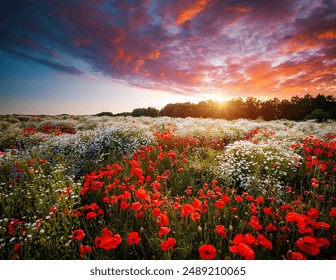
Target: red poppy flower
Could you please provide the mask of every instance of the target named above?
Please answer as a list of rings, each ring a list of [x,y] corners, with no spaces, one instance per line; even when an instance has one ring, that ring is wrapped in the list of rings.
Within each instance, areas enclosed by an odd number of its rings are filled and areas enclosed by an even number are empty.
[[[270,207],[265,207],[263,210],[266,215],[273,216],[273,215],[272,211]]]
[[[136,198],[140,200],[142,200],[146,198],[147,197],[148,197],[146,190],[142,189],[140,189],[136,191],[135,194]]]
[[[236,246],[240,244],[241,243],[245,243],[244,236],[242,234],[238,234],[233,238],[232,243],[232,244]]]
[[[255,203],[259,204],[264,203],[264,198],[260,196],[255,199]]]
[[[132,202],[131,209],[131,210],[136,211],[141,209],[142,207],[142,205],[138,202],[134,202],[133,204]]]
[[[238,195],[233,199],[238,202],[239,202],[239,203],[243,201],[242,197]]]
[[[262,227],[259,222],[259,218],[258,220],[257,216],[252,216],[249,223],[248,223],[251,227],[253,229],[258,231],[258,230],[262,229]]]
[[[82,244],[81,243],[80,250],[80,258],[82,258],[84,254],[84,253],[88,252],[89,254],[92,250],[91,246],[87,245],[85,246]]]
[[[315,224],[314,227],[318,229],[320,229],[329,230],[331,226],[327,223],[323,222],[319,222]]]
[[[127,243],[130,245],[135,244],[139,244],[141,240],[139,236],[138,232],[133,232],[129,233],[127,240]]]
[[[158,234],[160,238],[165,235],[169,233],[171,230],[170,228],[166,227],[160,227],[159,233]]]
[[[318,238],[317,240],[320,245],[320,247],[329,247],[330,245],[330,241],[328,239],[324,238]]]
[[[248,245],[243,243],[240,243],[237,247],[237,253],[241,256],[246,260],[253,260],[255,257],[255,253],[253,249]]]
[[[250,201],[254,200],[254,197],[250,195],[248,195],[244,198],[248,201]]]
[[[102,242],[102,237],[97,237],[94,239],[94,243],[96,248],[100,248],[101,240]]]
[[[265,248],[271,250],[273,249],[273,245],[272,244],[263,234],[259,234],[258,237],[260,245],[261,245]]]
[[[265,228],[267,232],[274,231],[278,230],[277,229],[272,223],[269,223]]]
[[[167,212],[160,214],[159,219],[158,217],[157,222],[160,227],[164,227],[168,225],[169,223],[169,218],[167,214],[165,213]]]
[[[158,208],[154,208],[152,211],[153,216],[157,218],[158,217],[161,215],[161,210]]]
[[[137,212],[135,216],[136,218],[140,218],[144,217],[144,211],[140,211],[138,212]]]
[[[223,194],[221,198],[221,199],[225,204],[229,202],[230,201],[230,197],[225,194]]]
[[[250,206],[250,211],[252,215],[256,215],[258,212],[257,208],[254,203],[251,203]]]
[[[128,204],[124,199],[123,201],[121,201],[120,205],[120,209],[125,210],[129,208],[130,206],[129,202]]]
[[[14,246],[14,252],[17,252],[22,246],[22,244],[20,243],[16,244]]]
[[[202,259],[207,260],[211,260],[215,258],[216,256],[216,250],[214,246],[210,244],[205,244],[198,248],[199,255]]]
[[[299,219],[301,215],[295,212],[291,212],[287,213],[287,214],[285,218],[288,222],[298,222],[298,218]]]
[[[199,199],[195,198],[194,197],[193,204],[194,210],[198,210],[202,204],[202,203]]]
[[[217,232],[218,236],[221,236],[225,238],[227,237],[225,230],[225,227],[222,225],[217,225],[216,228],[216,234]]]
[[[121,242],[121,238],[119,234],[115,234],[114,236],[109,236],[102,238],[102,239],[100,243],[100,248],[104,249],[105,250],[115,249]]]
[[[87,213],[86,216],[86,220],[90,220],[96,217],[97,215],[98,214],[92,211],[91,211]]]
[[[308,210],[308,217],[312,219],[317,219],[319,215],[319,213],[317,209],[316,208],[312,208]]]
[[[301,253],[300,252],[296,252],[288,251],[286,255],[287,259],[292,260],[307,260],[307,257]]]
[[[312,256],[316,256],[320,251],[320,245],[316,239],[317,238],[315,238],[311,236],[305,236],[307,237],[300,238],[295,244],[305,253]]]
[[[254,244],[256,240],[254,236],[248,233],[244,235],[244,243],[248,245],[252,245]]]
[[[174,250],[174,245],[176,244],[176,240],[173,238],[168,238],[167,240],[162,242],[161,244],[161,248],[163,251],[168,250]]]
[[[193,206],[189,204],[185,204],[184,206],[183,204],[181,218],[185,217],[193,213],[194,212],[194,208]]]
[[[84,238],[85,234],[83,230],[81,229],[80,229],[73,231],[72,236],[72,237],[75,241],[76,240],[80,241]]]
[[[191,219],[194,221],[198,221],[201,217],[201,216],[198,212],[194,212],[193,214],[192,212]]]
[[[103,238],[108,236],[112,236],[113,234],[114,233],[110,230],[106,228],[105,227],[102,231],[101,237],[103,237]]]
[[[219,209],[223,209],[225,207],[225,203],[221,200],[219,200],[215,202],[215,207]]]
[[[336,207],[333,207],[331,211],[329,212],[329,216],[333,218],[336,218]]]

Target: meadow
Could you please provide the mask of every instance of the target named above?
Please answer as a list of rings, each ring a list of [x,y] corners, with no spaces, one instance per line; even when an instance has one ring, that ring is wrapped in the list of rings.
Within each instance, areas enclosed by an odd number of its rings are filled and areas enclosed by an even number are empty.
[[[135,260],[196,259],[316,260],[336,258],[336,196],[335,189],[336,167],[336,122],[292,121],[283,120],[271,121],[238,119],[231,121],[198,118],[78,116],[3,115],[0,119],[0,259],[52,259]]]

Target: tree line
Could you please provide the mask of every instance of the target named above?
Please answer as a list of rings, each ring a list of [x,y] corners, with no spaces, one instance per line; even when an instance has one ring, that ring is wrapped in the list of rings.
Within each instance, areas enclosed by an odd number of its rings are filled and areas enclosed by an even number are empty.
[[[262,100],[252,97],[248,97],[245,101],[241,98],[237,98],[221,102],[209,100],[210,101],[202,101],[196,104],[191,102],[168,104],[160,110],[152,107],[144,108],[136,108],[130,113],[121,113],[116,115],[132,115],[133,117],[144,116],[154,117],[161,116],[177,117],[214,118],[232,120],[241,118],[250,119],[259,119],[270,120],[285,119],[298,121],[299,120],[315,119],[318,121],[325,121],[331,119],[336,120],[336,98],[331,95],[327,95],[319,94],[315,97],[309,94],[302,97],[295,96],[288,100],[287,99],[281,100],[277,98],[266,100]]]

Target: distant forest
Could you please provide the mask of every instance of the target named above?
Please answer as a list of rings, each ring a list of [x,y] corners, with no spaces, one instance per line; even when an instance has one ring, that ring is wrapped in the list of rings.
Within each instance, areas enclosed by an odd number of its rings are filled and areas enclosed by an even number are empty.
[[[135,117],[142,116],[148,116],[152,117],[163,116],[177,117],[214,118],[232,120],[241,118],[250,119],[259,119],[270,120],[285,119],[298,121],[303,120],[314,119],[318,121],[325,121],[331,119],[336,120],[336,98],[331,95],[327,95],[319,94],[315,97],[309,94],[302,97],[295,96],[288,100],[287,99],[281,100],[277,98],[262,101],[253,97],[248,97],[245,101],[240,98],[233,99],[221,102],[213,101],[203,101],[196,104],[190,102],[182,103],[168,104],[160,110],[152,107],[135,109],[130,113],[123,113],[114,115],[131,115]],[[99,115],[105,114],[101,112]],[[111,115],[112,113],[107,113]]]

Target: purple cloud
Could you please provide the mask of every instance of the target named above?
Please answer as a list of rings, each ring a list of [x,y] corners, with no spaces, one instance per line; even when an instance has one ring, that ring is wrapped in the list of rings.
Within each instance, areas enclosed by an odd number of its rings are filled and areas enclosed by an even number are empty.
[[[222,93],[230,97],[252,95],[285,97],[297,94],[324,92],[333,95],[335,91],[336,2],[319,0],[312,1],[266,0],[261,1],[243,0],[239,1],[205,0],[168,1],[164,0],[153,1],[149,0],[135,1],[107,1],[102,0],[80,1],[73,0],[65,1],[26,1],[7,2],[0,13],[0,31],[2,35],[0,42],[0,50],[14,54],[24,59],[29,59],[54,69],[58,72],[76,75],[104,76],[121,83],[145,88],[158,89],[180,94],[188,95],[198,93]],[[82,69],[76,61],[86,62],[90,69]]]

